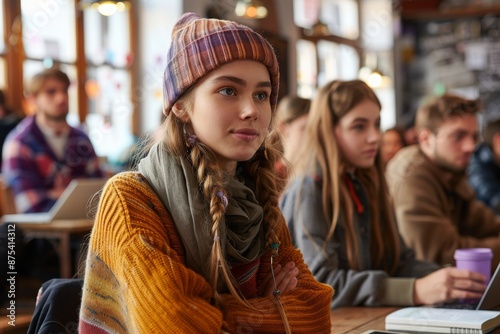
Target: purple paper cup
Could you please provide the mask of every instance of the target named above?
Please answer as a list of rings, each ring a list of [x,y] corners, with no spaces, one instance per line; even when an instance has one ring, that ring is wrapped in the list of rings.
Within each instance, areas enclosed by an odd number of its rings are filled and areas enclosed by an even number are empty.
[[[482,274],[486,279],[486,283],[488,283],[491,277],[491,263],[493,255],[491,248],[467,248],[465,249],[457,249],[454,254],[454,256],[456,263],[456,267],[459,269],[463,269],[473,271]]]

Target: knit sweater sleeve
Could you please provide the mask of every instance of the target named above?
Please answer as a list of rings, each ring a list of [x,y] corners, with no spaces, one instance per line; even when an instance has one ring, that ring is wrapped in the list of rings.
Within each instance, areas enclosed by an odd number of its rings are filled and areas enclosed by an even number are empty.
[[[154,195],[148,191],[145,184],[126,174],[117,176],[110,180],[105,187],[100,201],[95,224],[91,236],[86,267],[79,328],[79,333],[165,333],[169,332],[182,333],[219,333],[223,322],[222,312],[210,304],[211,293],[209,284],[199,275],[185,266],[182,259],[183,250],[174,227],[168,215]]]
[[[298,283],[296,288],[281,295],[280,300],[284,307],[288,321],[293,333],[331,333],[330,306],[333,291],[330,286],[320,283],[315,279],[305,263],[299,250],[295,248],[292,244],[289,232],[283,220],[279,232],[280,243],[279,254],[274,263],[279,263],[283,266],[290,261],[294,261],[296,266],[299,270]],[[228,311],[225,316],[228,331],[232,333],[284,333],[283,324],[274,297],[264,297],[248,299],[249,304],[260,312],[250,312],[242,308],[233,296],[227,296],[227,301],[225,307]],[[270,257],[267,253],[261,260],[258,276],[260,282],[270,271]]]
[[[87,261],[80,317],[80,333],[121,333],[125,332],[142,333],[219,333],[223,329],[228,332],[283,333],[283,323],[273,297],[260,297],[246,300],[254,309],[246,308],[231,295],[226,295],[223,305],[219,308],[210,303],[213,293],[211,287],[203,277],[186,267],[184,263],[184,250],[175,227],[166,211],[155,195],[148,191],[146,185],[129,174],[115,177],[106,185],[101,198],[95,226],[92,233]],[[300,253],[292,247],[283,227],[280,231],[282,242],[277,262],[284,263],[294,260],[300,270],[298,287],[282,295],[281,300],[294,333],[330,333],[329,304],[332,292],[330,287],[320,284],[314,279],[301,259]],[[260,280],[269,273],[269,256],[265,254],[257,276]]]

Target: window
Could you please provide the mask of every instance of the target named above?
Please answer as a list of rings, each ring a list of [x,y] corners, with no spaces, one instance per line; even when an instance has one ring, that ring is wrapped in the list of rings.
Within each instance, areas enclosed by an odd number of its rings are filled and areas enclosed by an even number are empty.
[[[20,0],[16,1],[0,1],[0,5],[7,4],[5,8],[0,6],[2,23],[0,27],[7,42],[0,41],[0,88],[7,87],[9,100],[14,108],[23,109],[25,113],[30,114],[34,108],[24,101],[24,92],[25,86],[34,74],[55,65],[68,74],[71,82],[69,91],[70,99],[70,107],[68,121],[72,126],[87,128],[91,139],[98,155],[109,157],[118,150],[116,146],[110,147],[112,141],[118,140],[124,145],[130,145],[132,140],[133,117],[135,106],[132,102],[132,84],[134,80],[132,66],[133,21],[129,16],[131,11],[119,12],[112,16],[106,17],[93,10],[83,12],[77,9],[77,1],[40,0]],[[3,32],[3,26],[7,27],[7,32]],[[22,29],[22,36],[18,35]]]
[[[296,25],[300,27],[301,37],[297,44],[298,95],[308,98],[312,98],[319,87],[334,79],[349,80],[357,78],[360,67],[361,52],[360,31],[358,16],[359,0],[294,0],[294,20]]]
[[[6,49],[4,40],[0,38],[0,89],[4,89],[6,85],[5,60],[5,55]],[[4,12],[3,1],[0,1],[0,36],[5,36],[4,31]]]
[[[359,78],[366,81],[378,96],[382,104],[382,128],[392,127],[396,122],[395,89],[392,81],[393,73],[393,58],[392,54],[393,40],[393,23],[391,1],[387,0],[294,0],[294,19],[301,32],[297,45],[298,96],[312,98],[318,88],[333,80],[351,80]],[[372,74],[378,74],[378,81],[368,79],[373,78]]]
[[[118,160],[121,153],[133,143],[132,127],[131,74],[129,70],[133,59],[130,42],[130,20],[128,11],[118,12],[111,16],[104,16],[93,10],[86,10],[84,14],[84,24],[86,72],[85,92],[88,98],[87,116],[86,120],[90,130],[89,135],[99,156],[106,156],[113,161]]]

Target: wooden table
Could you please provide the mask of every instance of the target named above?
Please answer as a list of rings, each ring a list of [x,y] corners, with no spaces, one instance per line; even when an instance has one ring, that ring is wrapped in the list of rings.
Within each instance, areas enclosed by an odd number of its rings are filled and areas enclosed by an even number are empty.
[[[397,307],[344,307],[331,311],[331,321],[332,325],[331,330],[331,334],[359,334],[369,330],[385,330],[385,317],[390,313],[398,309]],[[488,334],[500,334],[500,327],[499,327]]]
[[[331,321],[332,325],[331,329],[331,333],[338,334],[345,334],[349,333],[353,334],[360,333],[372,329],[385,330],[385,317],[390,313],[398,309],[397,307],[345,307],[331,311]]]
[[[93,224],[93,220],[89,219],[80,219],[78,220],[55,220],[47,224],[25,223],[16,223],[16,228],[20,228],[24,233],[26,239],[39,238],[44,238],[51,241],[60,260],[60,278],[71,278],[73,275],[73,270],[71,254],[71,236],[80,236],[82,237],[91,231]]]

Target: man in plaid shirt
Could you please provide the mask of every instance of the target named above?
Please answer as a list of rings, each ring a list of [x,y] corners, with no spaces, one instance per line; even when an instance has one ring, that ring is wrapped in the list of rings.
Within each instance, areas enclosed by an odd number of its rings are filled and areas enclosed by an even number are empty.
[[[9,134],[4,145],[3,160],[3,176],[7,184],[13,191],[18,212],[48,212],[73,178],[83,178],[102,177],[103,174],[99,166],[99,162],[89,138],[83,131],[69,126],[66,120],[69,111],[68,92],[70,81],[65,73],[57,69],[52,68],[39,73],[33,77],[30,88],[30,97],[36,108],[35,115],[27,117]]]

